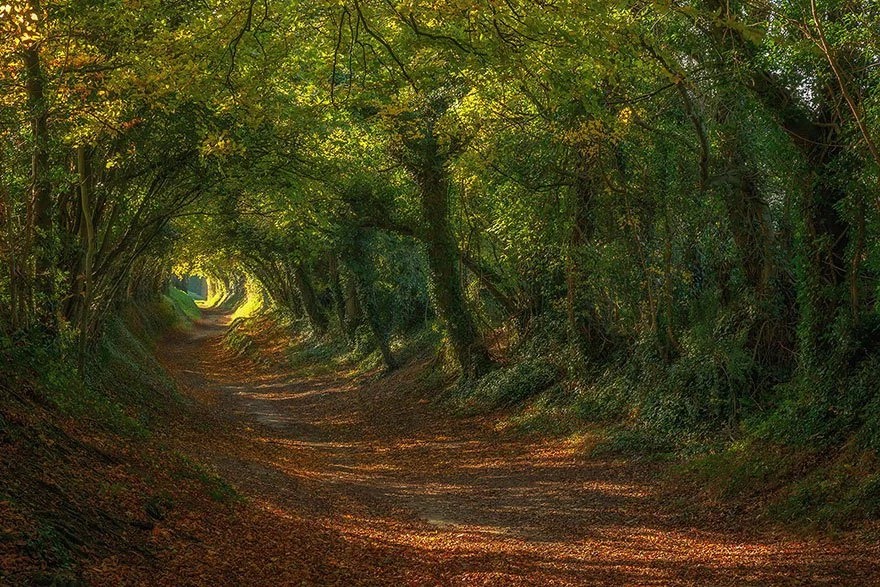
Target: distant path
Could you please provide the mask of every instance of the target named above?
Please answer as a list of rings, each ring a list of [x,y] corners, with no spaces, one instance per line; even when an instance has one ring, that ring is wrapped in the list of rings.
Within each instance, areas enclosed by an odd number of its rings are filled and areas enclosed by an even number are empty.
[[[586,458],[579,443],[555,440],[511,439],[493,432],[485,422],[449,419],[431,409],[409,383],[414,367],[387,378],[361,384],[341,374],[303,378],[285,369],[262,367],[232,356],[221,344],[227,316],[208,312],[190,333],[169,339],[160,350],[164,361],[205,418],[205,425],[178,432],[180,444],[215,466],[246,500],[211,521],[192,520],[191,540],[183,530],[173,530],[174,541],[161,555],[160,574],[150,576],[154,584],[319,585],[745,585],[880,584],[879,549],[789,536],[749,535],[717,515],[711,518],[686,495],[668,495],[656,479],[661,467],[622,460]]]

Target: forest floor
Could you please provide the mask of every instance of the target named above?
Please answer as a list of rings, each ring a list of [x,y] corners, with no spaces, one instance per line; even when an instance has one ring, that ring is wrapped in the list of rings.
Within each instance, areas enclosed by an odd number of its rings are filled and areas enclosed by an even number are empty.
[[[848,536],[807,536],[746,523],[741,515],[701,502],[693,488],[674,484],[666,475],[668,464],[590,455],[590,439],[542,439],[497,432],[489,419],[454,419],[431,404],[430,394],[409,383],[427,367],[417,360],[390,377],[359,377],[345,373],[305,376],[289,368],[237,357],[222,344],[228,315],[209,312],[190,331],[169,336],[160,346],[160,357],[191,401],[194,413],[164,437],[167,449],[192,456],[235,488],[212,506],[176,508],[151,531],[156,563],[146,566],[108,560],[90,570],[90,582],[117,584],[122,576],[133,584],[168,585],[569,585],[744,585],[880,584],[880,545]]]

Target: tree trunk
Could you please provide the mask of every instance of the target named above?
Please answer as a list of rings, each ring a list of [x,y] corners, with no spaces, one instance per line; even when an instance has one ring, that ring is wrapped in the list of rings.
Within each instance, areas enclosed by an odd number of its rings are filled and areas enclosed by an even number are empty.
[[[346,320],[345,324],[346,334],[349,339],[353,340],[356,329],[362,317],[362,309],[357,291],[354,277],[350,277],[345,280],[345,312]]]
[[[804,156],[808,174],[801,210],[804,230],[804,281],[802,285],[801,319],[805,324],[801,341],[807,360],[829,356],[838,346],[831,336],[831,326],[840,314],[843,299],[842,290],[848,276],[846,256],[850,238],[849,226],[838,210],[846,195],[835,175],[845,173],[846,150],[841,137],[842,122],[839,110],[836,106],[837,98],[825,84],[815,96],[817,107],[808,110],[772,71],[757,68],[752,70],[748,78],[750,89]],[[712,30],[719,46],[729,49],[737,61],[754,64],[756,49],[739,31],[718,23]],[[737,8],[716,0],[709,3],[711,9],[721,11],[717,23],[738,18],[733,12]]]
[[[583,258],[593,245],[596,231],[595,214],[595,198],[599,189],[597,177],[599,172],[597,168],[601,163],[601,145],[598,138],[588,138],[577,145],[573,163],[576,175],[572,188],[572,216],[566,266],[566,304],[568,325],[571,338],[585,353],[594,358],[600,358],[609,338],[593,303],[583,286],[584,269]],[[589,122],[595,119],[587,118]]]
[[[353,339],[358,320],[362,317],[367,325],[380,352],[387,371],[391,371],[397,368],[398,364],[394,357],[389,344],[389,333],[378,313],[374,299],[374,284],[376,280],[376,271],[367,252],[367,242],[362,232],[358,231],[351,245],[345,249],[343,256],[344,262],[348,270],[348,279],[346,279],[346,294],[347,330],[350,338]]]
[[[388,333],[383,327],[376,310],[372,297],[372,280],[365,279],[363,275],[355,275],[356,286],[360,303],[359,305],[363,312],[366,323],[379,349],[387,371],[392,371],[398,367],[397,363],[390,348]]]
[[[728,106],[723,104],[717,118],[722,128],[720,147],[723,169],[723,198],[728,217],[728,223],[738,252],[745,280],[759,299],[766,298],[770,293],[770,284],[775,272],[773,249],[775,237],[769,206],[760,193],[743,155],[743,148],[736,136],[736,129],[730,128],[732,112]]]
[[[83,244],[82,271],[82,298],[79,321],[79,363],[80,371],[84,371],[87,342],[90,333],[91,317],[91,308],[93,292],[93,262],[95,251],[95,235],[92,218],[91,193],[91,179],[88,156],[85,146],[79,145],[77,149],[77,169],[79,177],[81,202],[81,212],[82,216],[81,231]]]
[[[430,131],[420,144],[419,158],[413,170],[420,188],[422,214],[425,227],[423,238],[425,242],[433,292],[433,299],[439,316],[445,325],[456,360],[465,378],[476,378],[482,376],[492,368],[492,361],[485,343],[480,337],[462,291],[458,262],[459,252],[449,220],[449,185],[443,158],[440,154],[436,137]]]
[[[346,328],[346,303],[339,274],[338,262],[335,253],[330,252],[328,256],[329,282],[339,328],[345,335],[349,334]]]
[[[50,300],[43,300],[38,304],[43,310],[42,320],[50,325],[53,319],[52,302],[52,285],[51,270],[53,266],[51,256],[52,228],[48,117],[48,106],[45,94],[45,79],[42,69],[39,42],[32,42],[23,50],[23,56],[27,101],[30,117],[33,144],[31,172],[31,198],[28,206],[27,243],[25,254],[32,254],[35,262],[34,275],[34,284],[37,295],[47,296]],[[31,9],[36,15],[41,13],[39,1],[32,0]]]
[[[294,273],[294,278],[296,286],[299,291],[303,306],[311,326],[317,335],[322,335],[327,331],[328,323],[327,318],[319,304],[317,297],[310,278],[302,263],[298,262],[295,266]]]

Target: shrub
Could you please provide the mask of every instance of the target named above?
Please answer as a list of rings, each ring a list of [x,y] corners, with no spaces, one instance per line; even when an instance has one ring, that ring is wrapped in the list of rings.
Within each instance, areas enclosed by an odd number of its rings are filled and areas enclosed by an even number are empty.
[[[556,369],[546,361],[534,359],[521,361],[511,366],[498,369],[475,381],[461,380],[449,396],[453,406],[464,412],[474,412],[489,411],[518,404],[550,387],[559,378]]]

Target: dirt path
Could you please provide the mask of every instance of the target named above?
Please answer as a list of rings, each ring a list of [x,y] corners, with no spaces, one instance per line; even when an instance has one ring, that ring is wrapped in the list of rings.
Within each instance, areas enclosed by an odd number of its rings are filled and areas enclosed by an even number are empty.
[[[191,331],[164,344],[162,358],[205,418],[205,424],[177,431],[174,443],[217,469],[244,498],[210,519],[177,519],[170,525],[153,584],[322,585],[604,585],[880,584],[877,547],[764,533],[756,535],[730,529],[722,516],[707,516],[684,495],[670,495],[658,481],[659,466],[609,459],[585,459],[582,444],[560,441],[511,440],[478,421],[445,419],[407,386],[407,371],[383,380],[359,383],[340,375],[298,379],[295,374],[233,358],[221,344],[225,316],[210,314]]]

